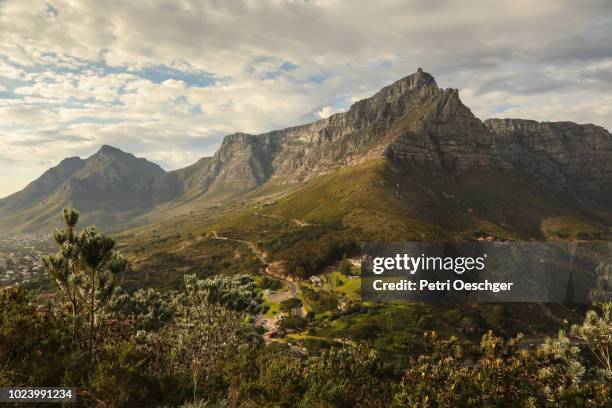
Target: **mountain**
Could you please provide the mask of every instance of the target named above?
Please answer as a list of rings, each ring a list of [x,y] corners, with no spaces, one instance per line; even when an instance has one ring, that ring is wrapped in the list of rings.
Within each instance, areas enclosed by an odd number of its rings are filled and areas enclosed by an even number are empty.
[[[357,102],[346,112],[337,114],[310,124],[257,135],[238,133],[227,136],[214,156],[189,178],[191,188],[200,193],[224,191],[246,192],[268,181],[275,184],[292,184],[377,157],[382,157],[388,147],[405,131],[417,131],[424,120],[430,120],[432,110],[439,111],[444,115],[462,117],[464,129],[471,134],[478,135],[487,132],[484,126],[459,102],[456,90],[443,90],[438,88],[433,77],[419,69],[418,72],[384,88],[371,98]]]
[[[108,146],[86,160],[75,158],[66,159],[21,191],[0,201],[0,228],[11,230],[35,230],[47,228],[60,207],[69,203],[82,210],[85,219],[106,226],[113,226],[142,215],[163,213],[158,204],[167,211],[183,213],[236,199],[261,196],[272,191],[288,191],[314,179],[376,160],[395,166],[404,177],[397,185],[403,185],[402,180],[411,180],[426,190],[425,179],[432,185],[438,184],[436,194],[473,190],[476,195],[491,191],[507,192],[504,186],[514,179],[519,190],[514,196],[530,196],[534,206],[543,194],[552,196],[543,201],[563,203],[572,208],[566,210],[542,208],[532,213],[543,214],[547,211],[561,217],[578,218],[589,223],[608,225],[612,212],[612,137],[608,131],[595,125],[580,125],[569,122],[539,122],[516,119],[490,119],[482,122],[460,101],[458,89],[440,89],[431,75],[420,70],[382,89],[373,96],[355,103],[346,111],[312,123],[256,135],[237,133],[226,136],[216,153],[185,168],[168,173],[156,165]],[[490,196],[490,202],[482,204],[494,212],[496,207],[507,204]],[[429,212],[435,205],[431,203],[414,211]],[[436,217],[445,217],[443,210]]]
[[[523,176],[548,189],[579,195],[586,194],[590,200],[608,204],[612,189],[612,137],[605,129],[592,125],[580,125],[569,122],[548,123],[511,119],[492,119],[482,122],[462,103],[456,89],[440,89],[432,76],[419,69],[415,74],[406,77],[383,89],[370,98],[357,102],[347,111],[313,123],[257,135],[238,133],[227,136],[214,156],[198,163],[185,178],[186,188],[191,196],[203,195],[210,199],[224,191],[224,196],[243,194],[265,183],[279,185],[297,183],[375,158],[380,158],[411,165],[428,174],[461,174],[474,169],[496,169]]]
[[[296,266],[314,274],[346,253],[356,255],[361,241],[422,241],[495,239],[529,241],[589,240],[610,239],[612,223],[612,135],[602,127],[564,122],[539,122],[516,119],[479,119],[461,102],[457,89],[439,89],[433,77],[421,70],[350,106],[350,110],[313,123],[257,135],[238,133],[226,136],[217,153],[173,174],[181,181],[184,192],[170,203],[174,211],[165,221],[129,231],[122,236],[131,252],[137,254],[135,268],[147,272],[147,281],[177,279],[184,273],[230,273],[251,268],[255,274],[260,266],[237,254],[240,249],[204,239],[216,235],[256,243],[271,261]]]
[[[488,119],[484,123],[495,136],[498,154],[512,165],[512,170],[556,191],[569,191],[583,201],[590,199],[602,200],[602,204],[612,206],[612,137],[606,129],[591,124],[581,125],[570,122],[540,122],[518,119]]]
[[[82,222],[111,226],[154,208],[157,204],[171,200],[180,192],[180,186],[175,176],[169,174],[157,165],[105,144],[97,153],[86,159],[75,157],[63,160],[60,164],[52,168],[21,191],[0,200],[0,228],[3,232],[48,230],[50,226],[57,223],[59,211],[66,205],[72,205],[82,212]]]

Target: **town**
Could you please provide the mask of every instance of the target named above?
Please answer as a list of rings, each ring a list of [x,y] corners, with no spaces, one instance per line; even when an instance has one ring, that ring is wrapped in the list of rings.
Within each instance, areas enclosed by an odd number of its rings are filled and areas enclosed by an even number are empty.
[[[20,284],[25,284],[37,281],[45,275],[45,269],[42,263],[41,257],[51,252],[52,248],[52,242],[50,234],[20,234],[18,235],[0,235],[0,287],[8,287]]]

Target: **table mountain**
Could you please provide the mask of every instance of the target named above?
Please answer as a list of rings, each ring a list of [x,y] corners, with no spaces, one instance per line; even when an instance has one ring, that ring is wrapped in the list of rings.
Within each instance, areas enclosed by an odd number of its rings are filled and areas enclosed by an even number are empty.
[[[592,125],[580,125],[569,122],[549,123],[510,119],[505,120],[493,119],[482,122],[462,103],[456,89],[440,89],[432,76],[419,69],[416,73],[400,80],[376,93],[373,97],[357,102],[347,111],[313,123],[257,135],[238,133],[227,136],[214,156],[200,163],[186,179],[187,191],[198,194],[226,191],[241,194],[265,183],[291,184],[374,158],[383,157],[391,161],[411,164],[430,174],[446,173],[459,175],[473,168],[494,168],[522,175],[547,188],[558,190],[569,190],[579,193],[604,193],[608,197],[612,182],[612,137],[605,129]]]
[[[160,203],[170,203],[170,207],[179,209],[188,202],[190,208],[239,197],[265,186],[289,186],[378,158],[399,165],[408,173],[425,177],[450,177],[467,182],[470,174],[492,172],[520,177],[526,181],[598,214],[607,218],[612,200],[612,137],[608,131],[595,125],[580,125],[568,122],[546,123],[516,119],[490,119],[482,122],[460,101],[458,89],[440,89],[431,75],[420,70],[382,89],[373,96],[355,103],[346,111],[312,123],[256,135],[237,133],[226,136],[217,152],[183,169],[168,173],[156,165],[108,146],[86,160],[75,158],[66,159],[21,191],[0,201],[0,227],[19,230],[45,228],[51,213],[55,218],[58,208],[67,203],[77,206],[93,221],[106,225],[113,225],[129,217],[146,213]],[[504,176],[497,176],[488,182],[504,185]]]

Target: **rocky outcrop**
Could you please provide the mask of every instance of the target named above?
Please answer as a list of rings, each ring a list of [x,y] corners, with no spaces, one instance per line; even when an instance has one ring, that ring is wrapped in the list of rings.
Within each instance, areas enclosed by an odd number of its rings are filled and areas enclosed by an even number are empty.
[[[499,157],[492,153],[496,151],[496,140],[481,121],[475,117],[469,109],[460,100],[456,89],[447,89],[433,96],[411,111],[394,126],[392,142],[386,147],[385,156],[392,161],[398,161],[419,166],[433,173],[447,172],[459,173],[474,167],[493,167],[508,168],[507,164]]]
[[[569,189],[579,193],[584,192],[596,192],[608,189],[612,186],[612,137],[608,131],[601,127],[590,124],[581,125],[570,122],[540,122],[518,119],[488,119],[484,123],[496,137],[497,150],[502,157],[511,164],[514,171],[528,177],[541,184],[556,190],[564,190]]]
[[[553,123],[539,123],[532,121],[490,119],[483,123],[461,102],[457,89],[440,89],[431,75],[419,69],[416,73],[387,86],[370,98],[357,102],[347,111],[313,123],[258,135],[236,134],[227,136],[218,152],[186,181],[188,188],[201,194],[226,188],[239,192],[248,191],[264,183],[283,184],[295,183],[376,157],[413,165],[432,174],[447,173],[458,175],[473,168],[492,168],[521,175],[554,190],[603,191],[609,185],[612,175],[611,135],[604,129],[593,125],[579,125],[567,122]]]

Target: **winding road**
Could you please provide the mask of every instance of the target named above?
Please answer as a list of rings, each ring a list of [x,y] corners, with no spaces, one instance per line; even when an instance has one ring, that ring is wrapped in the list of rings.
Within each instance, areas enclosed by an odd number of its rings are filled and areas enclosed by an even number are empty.
[[[216,231],[212,231],[209,238],[219,240],[231,241],[241,243],[247,246],[252,253],[263,263],[262,274],[267,277],[285,282],[289,287],[292,297],[297,297],[297,287],[294,281],[283,274],[282,266],[281,262],[276,262],[268,263],[267,259],[267,253],[259,249],[252,241],[244,240],[222,236],[219,236]]]
[[[278,280],[286,283],[289,289],[288,291],[282,291],[268,296],[270,300],[275,303],[279,303],[286,299],[298,297],[298,289],[296,283],[290,278],[285,275],[281,261],[268,262],[266,252],[258,248],[256,244],[251,241],[221,236],[214,230],[206,237],[211,239],[236,242],[247,246],[252,253],[261,261],[262,265],[261,271],[263,276]],[[261,314],[258,318],[259,323],[270,333],[278,330],[279,316],[273,317],[267,317]],[[306,353],[304,349],[291,344],[287,343],[291,350],[297,353],[302,354]],[[290,220],[300,227],[308,226],[309,224],[299,220]],[[264,340],[268,343],[278,341],[278,339],[274,339],[268,336],[264,336]],[[302,316],[306,314],[306,310],[303,305],[299,311],[298,315]],[[254,215],[259,215],[264,216],[266,215],[254,213]]]

